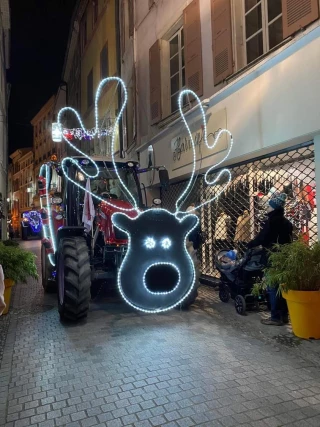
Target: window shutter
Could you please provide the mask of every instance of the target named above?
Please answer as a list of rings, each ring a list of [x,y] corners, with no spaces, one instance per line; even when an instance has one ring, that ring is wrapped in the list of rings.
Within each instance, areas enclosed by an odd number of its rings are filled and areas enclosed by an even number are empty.
[[[149,61],[150,83],[150,106],[151,124],[155,124],[161,120],[161,69],[160,46],[160,40],[156,40],[158,41],[150,48],[149,53]]]
[[[283,26],[283,38],[285,39],[314,21],[318,19],[319,15],[319,5],[318,0],[282,0]]]
[[[203,78],[202,55],[201,30],[200,9],[200,0],[193,0],[184,10],[184,18],[185,60],[186,86],[188,89],[192,90],[199,96],[203,96]]]
[[[232,37],[231,22],[231,5],[230,0],[211,0],[211,12],[212,32],[213,44],[212,42],[213,56],[214,80],[214,86],[220,83],[233,73]]]

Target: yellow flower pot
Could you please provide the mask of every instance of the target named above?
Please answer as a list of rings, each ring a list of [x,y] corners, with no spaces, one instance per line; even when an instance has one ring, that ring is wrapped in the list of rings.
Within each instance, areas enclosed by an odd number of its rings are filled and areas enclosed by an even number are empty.
[[[289,290],[288,292],[282,292],[283,297],[286,299],[293,331],[297,337],[307,339],[320,339],[320,291],[293,291]]]
[[[4,295],[4,299],[6,306],[2,314],[4,315],[8,313],[10,305],[11,296],[12,286],[14,285],[14,281],[11,279],[6,279],[4,280],[5,288]]]

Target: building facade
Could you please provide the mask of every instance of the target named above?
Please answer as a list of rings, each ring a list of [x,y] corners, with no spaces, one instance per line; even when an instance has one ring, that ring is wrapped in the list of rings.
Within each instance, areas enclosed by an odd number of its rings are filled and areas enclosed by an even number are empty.
[[[117,0],[106,0],[84,1],[80,0],[77,4],[73,15],[63,74],[63,79],[67,84],[67,105],[74,108],[80,112],[83,122],[87,129],[95,128],[95,111],[94,104],[96,91],[101,80],[107,77],[119,75],[118,46],[117,40],[118,4]],[[118,109],[120,95],[120,87],[115,84],[110,84],[102,89],[99,102],[98,125],[100,129],[110,130],[114,122]],[[103,137],[91,140],[71,138],[70,142],[84,152],[98,156],[109,156],[111,152],[111,138],[107,131]],[[74,114],[69,112],[63,118],[63,128],[72,130],[80,127]],[[117,136],[116,149],[119,153],[122,148],[121,126]],[[69,148],[67,153],[76,154],[73,150]]]
[[[16,234],[19,235],[20,231],[20,226],[22,214],[33,209],[33,196],[35,191],[34,176],[34,157],[32,148],[22,148],[24,149],[19,149],[10,155],[12,162],[10,166],[9,174],[8,178],[9,182],[8,187],[8,207],[11,223]]]
[[[52,155],[55,154],[55,147],[52,141],[51,133],[53,118],[54,120],[54,112],[55,98],[53,95],[40,110],[32,120],[31,123],[33,127],[33,140],[34,162],[34,170],[35,176],[39,176],[39,172],[41,165],[47,161],[49,161]]]
[[[311,243],[318,239],[319,218],[317,214],[317,202],[320,197],[315,185],[320,185],[320,131],[318,95],[320,91],[320,39],[319,0],[296,1],[288,0],[263,0],[256,2],[241,0],[194,0],[160,1],[140,0],[135,2],[134,27],[137,101],[138,115],[138,152],[143,168],[150,163],[167,166],[172,184],[169,190],[162,192],[163,206],[173,210],[176,200],[187,186],[193,166],[193,154],[189,135],[178,111],[178,93],[185,88],[193,90],[202,101],[208,133],[208,141],[211,146],[220,129],[229,128],[235,141],[230,154],[223,164],[230,167],[232,181],[222,196],[201,208],[201,224],[207,235],[202,251],[202,272],[210,276],[215,274],[214,259],[220,248],[235,248],[242,251],[248,241],[255,236],[264,217],[266,204],[272,195],[284,191],[287,195],[286,213],[294,225],[295,233]],[[218,196],[225,183],[222,178],[215,186],[208,186],[203,179],[203,173],[227,156],[231,139],[224,133],[212,150],[204,144],[203,119],[193,99],[186,96],[183,100],[183,107],[196,145],[197,173],[181,208],[185,210],[192,201],[199,204]],[[145,185],[152,189],[159,184],[157,175],[143,177]]]
[[[1,0],[0,3],[0,80],[0,239],[4,240],[7,239],[7,228],[8,212],[7,205],[8,165],[8,113],[9,87],[6,80],[7,69],[9,68],[10,64],[10,15],[9,0]]]
[[[135,2],[128,0],[121,0],[119,12],[120,12],[119,20],[120,38],[120,48],[119,52],[121,60],[121,72],[120,76],[126,85],[128,94],[128,103],[123,115],[123,120],[122,124],[123,132],[123,147],[126,157],[135,158],[135,149],[137,146],[137,130],[136,97],[136,78],[135,55],[134,21]]]
[[[34,164],[34,182],[37,182],[37,178],[39,175],[40,169],[42,164],[49,161],[52,155],[56,155],[56,147],[52,140],[52,123],[54,120],[55,96],[52,96],[40,110],[32,120],[31,123],[33,127],[33,142]],[[32,193],[35,208],[40,207],[40,200],[35,187]]]

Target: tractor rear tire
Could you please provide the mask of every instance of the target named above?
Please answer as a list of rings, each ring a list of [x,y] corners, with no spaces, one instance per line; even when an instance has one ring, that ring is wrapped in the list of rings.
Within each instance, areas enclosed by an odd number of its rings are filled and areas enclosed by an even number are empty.
[[[61,320],[66,320],[76,322],[86,317],[89,310],[89,304],[91,297],[90,288],[91,290],[91,271],[88,247],[85,238],[81,237],[68,237],[61,240],[59,245],[57,261],[58,300],[58,307]]]
[[[56,290],[57,285],[55,280],[52,280],[52,277],[50,263],[47,255],[45,246],[42,243],[41,248],[41,265],[42,285],[45,293],[54,293]]]

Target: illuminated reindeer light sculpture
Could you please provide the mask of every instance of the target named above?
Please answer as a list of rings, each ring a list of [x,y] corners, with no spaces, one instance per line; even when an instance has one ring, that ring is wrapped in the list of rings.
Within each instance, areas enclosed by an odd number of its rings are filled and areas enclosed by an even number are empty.
[[[229,156],[233,143],[232,135],[228,130],[224,129],[219,132],[211,145],[208,142],[207,128],[205,113],[200,100],[195,93],[189,90],[184,90],[179,97],[179,108],[181,116],[189,134],[193,153],[193,165],[190,179],[185,189],[176,201],[174,213],[158,208],[141,211],[133,194],[125,184],[118,170],[114,155],[115,151],[115,141],[117,126],[127,103],[127,92],[123,81],[117,77],[111,77],[102,80],[98,88],[95,99],[95,128],[89,132],[85,128],[78,113],[70,107],[63,108],[58,115],[58,125],[62,138],[83,157],[95,167],[95,175],[89,175],[76,158],[68,157],[63,159],[61,163],[61,170],[67,179],[80,189],[90,194],[94,198],[120,211],[113,214],[111,219],[114,226],[128,235],[128,244],[126,254],[118,272],[117,282],[120,293],[125,301],[134,308],[149,313],[163,312],[169,310],[182,303],[193,290],[196,276],[193,262],[186,248],[186,242],[189,235],[198,224],[199,220],[195,214],[184,212],[180,209],[190,190],[196,171],[196,152],[193,138],[182,108],[184,96],[189,95],[195,99],[202,114],[203,126],[203,139],[208,148],[213,149],[216,145],[222,133],[227,133],[230,138],[229,147],[226,154],[222,160],[209,168],[204,177],[205,183],[209,185],[221,184],[220,179],[224,175],[227,179],[221,190],[210,199],[195,207],[194,211],[216,199],[226,188],[232,179],[229,169],[223,169],[210,180],[210,172],[217,167]],[[64,135],[61,122],[62,114],[67,111],[73,113],[76,117],[84,134],[93,137],[99,135],[98,120],[98,102],[102,88],[110,82],[115,82],[121,85],[123,90],[123,102],[113,128],[111,138],[111,153],[113,168],[118,178],[124,193],[131,202],[121,207],[110,199],[97,195],[82,186],[68,175],[67,165],[71,163],[86,177],[91,179],[99,176],[99,167],[92,158],[73,145]],[[49,227],[47,228],[52,244],[53,252],[57,251],[50,208],[48,208]],[[45,164],[42,169],[48,174],[48,168]],[[48,191],[47,187],[46,196],[49,207]]]
[[[182,303],[192,291],[195,284],[196,275],[194,265],[186,247],[186,241],[189,235],[198,224],[199,220],[196,215],[180,211],[180,207],[185,200],[193,181],[196,170],[196,152],[193,137],[182,109],[184,95],[190,95],[196,99],[202,114],[205,144],[211,149],[215,147],[222,133],[227,133],[230,137],[229,149],[222,160],[209,168],[204,177],[206,185],[214,185],[218,183],[223,175],[227,175],[227,182],[216,195],[198,206],[194,207],[193,211],[215,200],[226,188],[231,180],[231,172],[227,169],[223,169],[210,181],[209,174],[229,156],[233,143],[232,135],[228,130],[224,129],[219,132],[212,145],[208,144],[207,130],[205,113],[200,100],[195,93],[189,90],[184,90],[179,97],[179,110],[190,137],[193,153],[193,166],[191,176],[187,186],[175,203],[176,210],[174,214],[164,209],[150,209],[141,213],[134,219],[122,213],[115,213],[112,217],[113,224],[128,235],[128,250],[118,275],[118,286],[122,296],[130,305],[139,310],[151,313],[167,311]],[[159,286],[154,286],[156,282]]]

